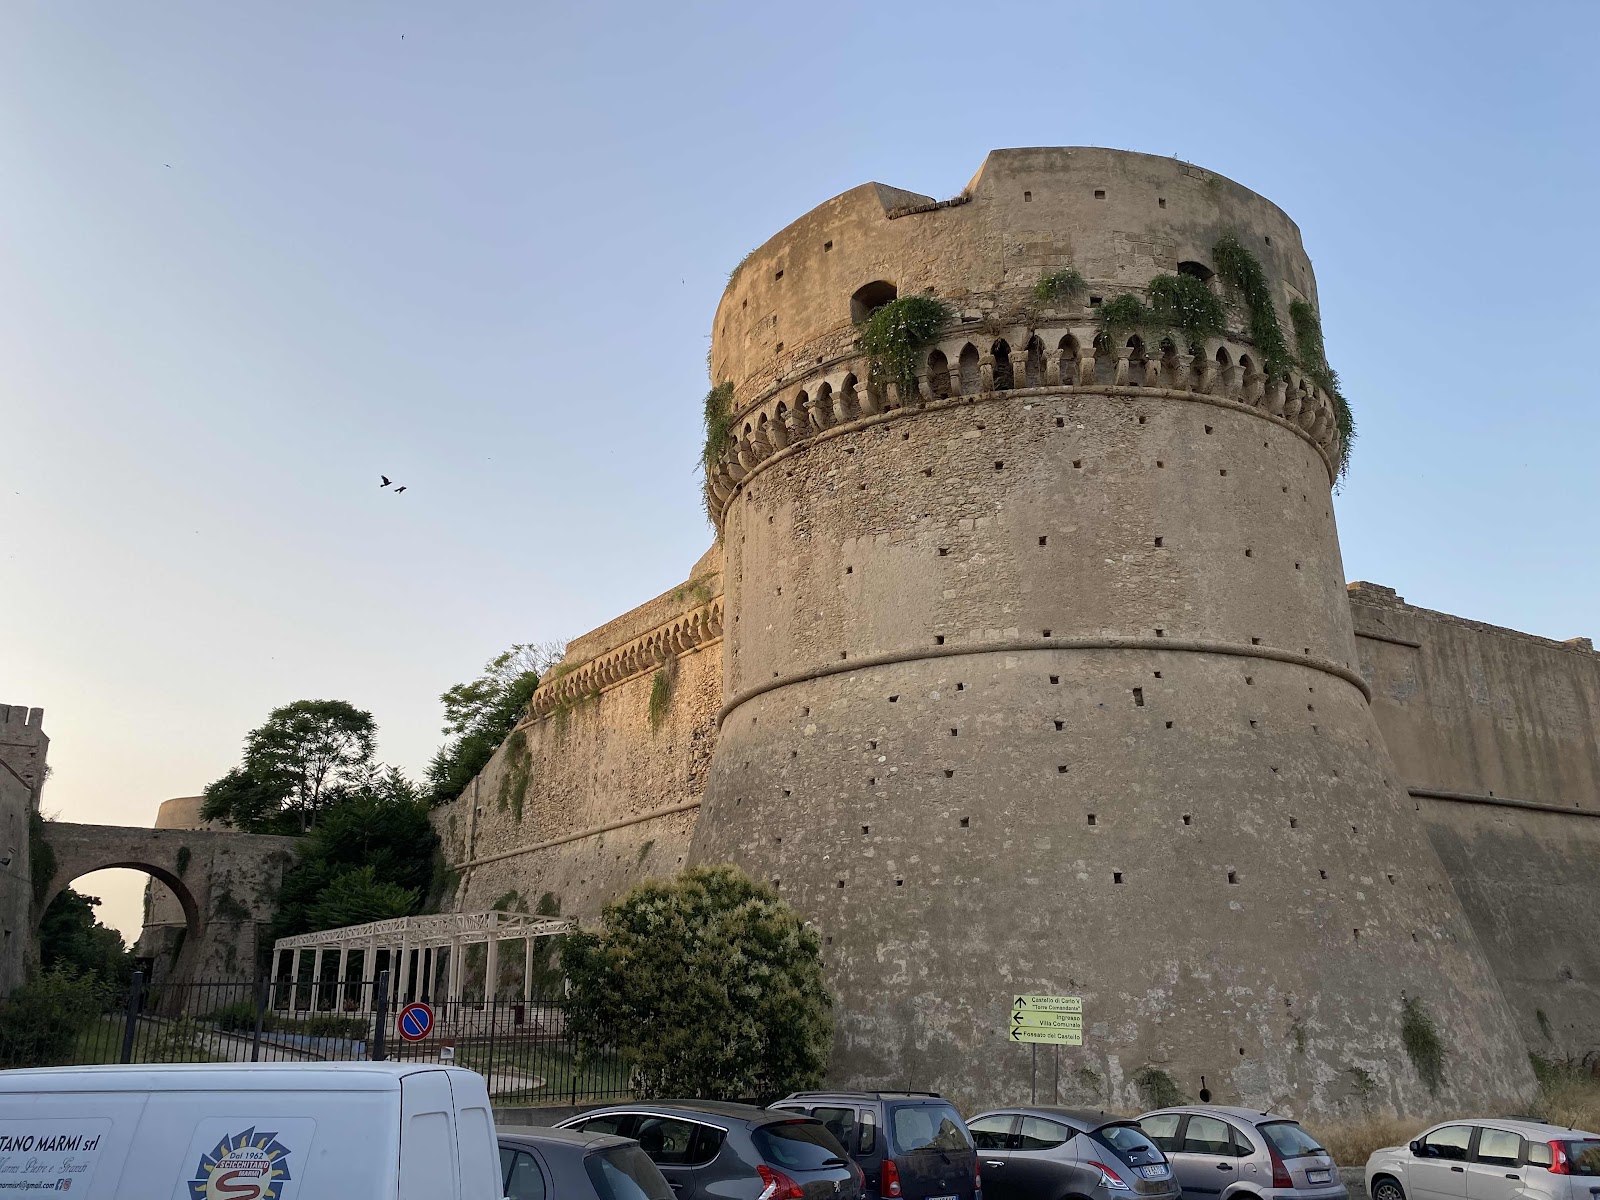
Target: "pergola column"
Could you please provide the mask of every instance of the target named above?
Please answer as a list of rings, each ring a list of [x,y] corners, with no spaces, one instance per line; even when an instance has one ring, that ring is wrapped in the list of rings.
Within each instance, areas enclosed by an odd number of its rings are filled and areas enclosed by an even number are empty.
[[[377,959],[378,945],[376,937],[369,939],[363,958],[362,979],[358,1000],[358,1009],[363,1014],[370,1014],[374,1007],[377,973]]]
[[[320,991],[323,981],[323,967],[324,949],[319,946],[314,950],[313,959],[313,982],[310,999],[310,1009],[313,1013],[319,1010],[320,1004]]]
[[[401,941],[399,963],[399,989],[396,999],[397,1007],[409,1002],[412,977],[411,947],[408,939],[403,937]]]
[[[524,1003],[532,1001],[535,938],[531,937],[524,937],[525,957],[523,983],[523,993]]]
[[[484,987],[485,1006],[489,1007],[493,1005],[497,989],[498,975],[498,937],[492,925],[487,936],[486,961],[486,971]]]
[[[346,989],[349,953],[348,947],[342,943],[338,947],[339,960],[337,974],[335,1011],[343,1013],[346,1000]]]
[[[460,1001],[464,983],[465,965],[460,936],[452,936],[449,944],[451,965],[449,991],[446,999],[453,1003]]]
[[[282,967],[282,959],[285,952],[275,947],[272,956],[269,998],[268,1007],[275,1010],[281,991]]]
[[[302,950],[297,947],[292,953],[290,998],[289,1011],[291,1015],[298,1009],[298,989],[300,985],[300,971]]]

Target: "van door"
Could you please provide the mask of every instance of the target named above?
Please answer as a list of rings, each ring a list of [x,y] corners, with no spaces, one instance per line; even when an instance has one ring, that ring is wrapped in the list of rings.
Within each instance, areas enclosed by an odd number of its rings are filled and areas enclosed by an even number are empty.
[[[498,1169],[498,1143],[494,1131],[486,1086],[476,1077],[461,1071],[448,1072],[455,1109],[455,1128],[459,1159],[459,1175],[462,1200],[502,1200],[501,1181]]]
[[[454,1124],[454,1102],[448,1076],[444,1070],[407,1074],[401,1078],[401,1137],[399,1163],[399,1200],[461,1200],[457,1142]]]

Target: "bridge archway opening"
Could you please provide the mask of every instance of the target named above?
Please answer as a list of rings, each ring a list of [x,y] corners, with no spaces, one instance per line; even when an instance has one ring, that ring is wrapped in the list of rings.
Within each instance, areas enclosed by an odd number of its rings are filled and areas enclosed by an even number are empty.
[[[51,908],[67,889],[101,900],[94,913],[100,923],[116,930],[130,951],[135,951],[135,968],[143,971],[146,985],[172,985],[176,987],[192,982],[197,954],[203,938],[204,924],[201,906],[185,880],[163,865],[137,861],[119,861],[96,865],[69,875],[62,871],[52,880],[50,893],[40,911],[40,931]]]

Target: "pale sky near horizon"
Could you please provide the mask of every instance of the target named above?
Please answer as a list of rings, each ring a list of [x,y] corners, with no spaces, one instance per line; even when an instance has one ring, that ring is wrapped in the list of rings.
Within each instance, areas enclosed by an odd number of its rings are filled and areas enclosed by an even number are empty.
[[[1267,195],[1299,223],[1317,272],[1328,350],[1360,423],[1350,476],[1336,503],[1347,576],[1391,585],[1414,603],[1555,638],[1600,634],[1593,331],[1600,319],[1596,234],[1599,7],[1589,3],[987,3],[770,4],[74,3],[9,0],[0,19],[0,702],[44,706],[54,772],[43,804],[66,820],[148,825],[163,798],[195,793],[237,761],[242,736],[274,706],[299,698],[343,698],[376,714],[382,758],[418,776],[440,740],[438,694],[511,642],[575,636],[679,582],[713,536],[700,510],[695,469],[709,321],[730,268],[752,247],[826,198],[870,179],[941,197],[957,193],[993,147],[1087,143],[1182,156]],[[144,876],[120,871],[78,883],[107,899],[105,919],[134,936]],[[380,471],[410,490],[379,491]]]

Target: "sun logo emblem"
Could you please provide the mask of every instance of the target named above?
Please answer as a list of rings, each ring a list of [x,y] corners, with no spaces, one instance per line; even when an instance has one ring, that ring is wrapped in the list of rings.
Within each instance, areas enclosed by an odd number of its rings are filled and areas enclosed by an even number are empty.
[[[190,1200],[279,1200],[283,1182],[291,1178],[288,1167],[289,1149],[278,1140],[275,1132],[258,1131],[253,1127],[235,1135],[225,1136],[210,1153],[202,1154],[194,1176],[189,1182]]]

